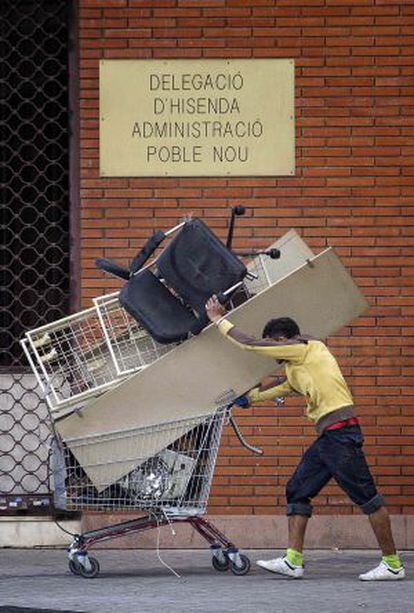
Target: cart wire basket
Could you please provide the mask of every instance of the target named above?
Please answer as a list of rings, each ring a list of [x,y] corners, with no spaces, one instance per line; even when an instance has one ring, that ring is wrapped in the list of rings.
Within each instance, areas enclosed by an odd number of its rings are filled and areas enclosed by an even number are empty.
[[[44,394],[50,410],[60,410],[83,403],[88,399],[108,389],[121,380],[117,372],[104,336],[96,306],[27,332],[21,343],[29,363]]]
[[[53,450],[53,466],[55,506],[69,511],[84,510],[114,512],[134,510],[161,510],[169,516],[186,510],[204,512],[206,506],[218,450],[223,423],[227,415],[226,409],[222,409],[207,417],[198,417],[150,426],[87,436],[83,438],[62,440],[57,438]],[[116,474],[124,474],[121,478],[113,481]],[[123,448],[118,459],[117,448]],[[160,450],[153,455],[147,456],[153,450]],[[110,455],[111,461],[105,460]],[[165,446],[166,441],[172,442]]]

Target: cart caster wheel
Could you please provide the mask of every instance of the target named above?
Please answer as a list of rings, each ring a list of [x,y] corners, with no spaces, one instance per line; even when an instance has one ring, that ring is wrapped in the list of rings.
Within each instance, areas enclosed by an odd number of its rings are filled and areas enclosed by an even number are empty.
[[[99,573],[100,571],[100,567],[99,563],[97,559],[89,556],[88,561],[89,559],[90,568],[88,569],[83,566],[84,565],[79,565],[79,573],[82,577],[87,578],[92,578],[96,577]]]
[[[249,572],[251,564],[249,559],[246,555],[242,554],[239,554],[239,558],[242,564],[242,565],[237,566],[234,562],[231,562],[230,567],[233,574],[236,575],[241,576],[246,574]]]
[[[71,573],[78,576],[80,575],[79,564],[72,559],[70,560],[69,561],[68,566]]]
[[[222,560],[221,560],[215,556],[213,556],[212,559],[212,565],[215,570],[221,572],[227,571],[230,567],[230,562],[227,556]]]

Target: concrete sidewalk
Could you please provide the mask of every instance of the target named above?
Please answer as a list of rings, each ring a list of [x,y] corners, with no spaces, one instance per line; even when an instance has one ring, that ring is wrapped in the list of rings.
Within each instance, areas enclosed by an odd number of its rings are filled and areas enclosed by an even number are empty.
[[[378,552],[357,551],[308,551],[306,558],[306,578],[297,581],[275,576],[256,567],[254,561],[272,556],[272,552],[246,551],[252,562],[252,569],[247,576],[237,577],[228,572],[217,572],[212,569],[209,550],[181,551],[164,550],[161,554],[163,559],[182,576],[177,578],[159,562],[155,551],[143,550],[96,550],[95,556],[100,560],[101,572],[95,579],[85,579],[72,575],[68,570],[66,552],[62,550],[27,550],[1,549],[0,554],[0,612],[14,611],[12,607],[27,607],[39,611],[43,609],[95,613],[112,613],[116,612],[147,613],[156,611],[168,613],[219,613],[224,612],[261,613],[347,613],[363,611],[370,613],[414,613],[414,571],[410,572],[414,565],[414,551],[403,554],[408,574],[406,581],[385,583],[363,583],[357,580],[358,573],[368,570],[378,562]]]

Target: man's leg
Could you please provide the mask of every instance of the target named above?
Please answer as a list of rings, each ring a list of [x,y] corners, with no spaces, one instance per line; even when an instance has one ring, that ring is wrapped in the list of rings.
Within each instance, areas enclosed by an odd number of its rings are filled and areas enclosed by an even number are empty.
[[[308,521],[312,514],[312,508],[311,501],[331,478],[331,473],[321,459],[319,449],[319,439],[317,439],[305,453],[288,483],[286,487],[287,508],[289,535],[289,548],[299,552],[303,551],[304,540]]]
[[[295,471],[286,488],[288,524],[289,530],[289,546],[285,556],[271,560],[259,560],[257,564],[269,571],[296,578],[303,577],[303,546],[307,523],[312,514],[311,500],[331,478],[331,474],[329,470],[324,464],[320,457],[317,439],[305,453]]]
[[[289,548],[296,551],[303,553],[303,547],[305,534],[309,518],[308,516],[300,515],[297,514],[289,516],[288,520],[289,540]]]
[[[388,512],[386,508],[383,506],[368,516],[373,530],[376,537],[383,556],[391,556],[396,554],[396,550],[392,532],[390,520]]]
[[[321,455],[340,486],[368,517],[383,555],[381,563],[377,567],[366,573],[359,576],[360,580],[392,580],[404,578],[405,572],[401,561],[396,551],[388,513],[384,507],[382,498],[377,490],[362,449],[363,437],[360,428],[356,426],[352,426],[325,433],[321,439]]]

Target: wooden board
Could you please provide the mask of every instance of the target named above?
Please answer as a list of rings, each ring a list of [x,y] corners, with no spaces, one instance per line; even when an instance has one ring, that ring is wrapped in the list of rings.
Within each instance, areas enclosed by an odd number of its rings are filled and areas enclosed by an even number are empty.
[[[301,238],[294,229],[290,230],[269,248],[277,247],[280,251],[281,255],[279,259],[274,260],[267,257],[263,259],[264,266],[271,282],[275,283],[286,276],[304,263],[309,259],[313,258],[314,254],[305,242]]]
[[[252,387],[263,377],[276,369],[274,361],[240,349],[222,337],[215,325],[210,325],[198,336],[187,341],[114,389],[93,401],[82,410],[58,422],[55,427],[65,440],[93,435],[107,436],[114,431],[127,431],[198,416],[202,419],[218,407],[222,398],[229,394],[240,395]],[[325,338],[353,320],[367,308],[367,302],[332,249],[327,249],[230,313],[228,319],[246,331],[259,337],[265,323],[272,317],[290,316],[298,322],[303,332],[321,338]],[[102,441],[100,446],[98,437],[91,447],[70,448],[95,484],[113,482],[131,470],[135,464],[122,444],[122,439]],[[154,455],[174,440],[166,429],[163,435],[145,437],[145,453],[137,454],[142,458]],[[144,445],[142,432],[137,434],[136,446]],[[85,467],[95,459],[97,466]]]

